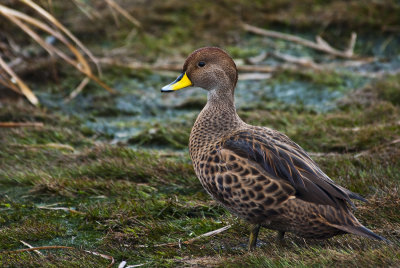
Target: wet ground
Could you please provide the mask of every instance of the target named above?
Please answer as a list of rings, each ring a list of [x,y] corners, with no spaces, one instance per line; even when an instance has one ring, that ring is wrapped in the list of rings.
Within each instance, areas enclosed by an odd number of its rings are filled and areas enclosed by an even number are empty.
[[[357,60],[333,59],[331,56],[319,53],[299,45],[287,42],[258,37],[249,37],[242,45],[242,54],[255,55],[266,52],[277,51],[294,56],[312,58],[317,64],[334,64],[330,71],[318,71],[311,69],[300,69],[272,74],[270,78],[258,80],[239,80],[235,94],[236,98],[236,105],[239,110],[266,109],[288,106],[294,106],[322,113],[336,109],[337,101],[351,91],[362,88],[382,72],[389,72],[400,69],[400,39],[391,36],[372,40],[368,39],[357,41],[356,52],[364,58],[374,58],[374,60]],[[105,73],[105,78],[118,93],[114,96],[100,89],[84,92],[70,102],[65,102],[66,94],[38,90],[37,94],[44,106],[53,109],[59,109],[68,114],[72,114],[85,118],[87,127],[99,134],[99,138],[105,138],[112,143],[129,143],[132,147],[137,143],[144,145],[140,136],[157,132],[174,125],[190,125],[206,102],[206,92],[197,88],[186,89],[172,94],[160,94],[160,88],[173,80],[179,74],[174,72],[154,73],[142,72],[138,77],[134,71],[121,71],[120,75],[114,70],[112,75]],[[282,64],[281,60],[270,56],[256,64],[261,65],[278,66]],[[239,64],[243,64],[246,58],[234,58]],[[238,48],[233,48],[233,55],[237,54]],[[181,144],[171,147],[181,149]],[[161,141],[156,147],[162,147]]]
[[[103,79],[118,92],[113,95],[91,84],[71,102],[65,102],[66,97],[80,81],[75,77],[67,77],[59,84],[37,84],[35,91],[46,111],[31,116],[36,120],[46,122],[43,129],[11,130],[1,137],[6,140],[8,146],[1,151],[0,174],[2,181],[0,195],[0,220],[11,222],[0,233],[1,249],[14,249],[20,246],[19,240],[27,240],[35,246],[46,245],[63,245],[96,250],[112,255],[119,261],[128,260],[129,264],[144,264],[150,266],[206,265],[212,263],[222,266],[239,264],[257,266],[318,265],[335,265],[340,256],[344,265],[393,264],[398,257],[398,248],[359,239],[354,236],[336,238],[326,242],[313,242],[309,245],[302,240],[289,235],[289,243],[283,246],[273,244],[275,234],[264,230],[261,235],[260,252],[253,254],[245,253],[247,226],[220,207],[206,195],[194,174],[187,152],[187,142],[190,129],[197,115],[206,102],[206,92],[197,88],[191,88],[168,94],[161,94],[160,88],[174,80],[178,73],[105,69]],[[329,156],[313,156],[325,171],[339,183],[367,197],[371,202],[361,205],[357,215],[373,230],[398,242],[398,181],[398,144],[390,145],[400,135],[398,121],[400,101],[388,99],[374,101],[364,107],[351,104],[347,111],[338,104],[342,98],[361,88],[375,87],[380,71],[389,72],[400,68],[400,39],[389,37],[358,40],[355,53],[367,58],[376,57],[372,62],[349,61],[331,57],[291,43],[263,38],[248,36],[238,47],[227,47],[239,64],[263,52],[275,51],[300,57],[310,57],[319,65],[336,64],[331,70],[323,71],[301,68],[273,73],[268,79],[239,80],[236,91],[236,104],[240,114],[254,124],[271,125],[286,133],[307,150],[333,154]],[[216,239],[175,248],[153,246],[160,244],[189,239],[232,223],[233,228]],[[257,64],[276,66],[283,62],[271,56]],[[64,207],[80,213],[51,210],[52,207]],[[16,255],[15,263],[32,257]],[[52,148],[52,144],[67,145],[72,148]],[[85,256],[76,256],[74,261],[81,263]],[[22,113],[22,118],[31,118]],[[391,78],[397,84],[399,79]]]

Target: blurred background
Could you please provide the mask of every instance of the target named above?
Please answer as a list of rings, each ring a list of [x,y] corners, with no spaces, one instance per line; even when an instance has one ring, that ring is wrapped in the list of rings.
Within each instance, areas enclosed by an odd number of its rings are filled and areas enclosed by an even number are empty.
[[[246,235],[245,225],[219,207],[204,193],[193,172],[187,149],[190,130],[207,97],[203,90],[191,88],[170,94],[160,94],[160,88],[177,77],[187,56],[195,49],[205,46],[218,46],[229,52],[239,68],[239,80],[235,94],[239,114],[247,123],[268,126],[282,131],[307,150],[335,181],[373,200],[360,208],[359,216],[391,240],[399,242],[400,97],[400,2],[393,0],[342,1],[284,0],[258,1],[236,0],[201,1],[155,0],[63,0],[1,0],[0,7],[0,250],[11,250],[24,247],[20,242],[26,240],[35,246],[64,245],[107,253],[120,262],[126,260],[132,264],[164,266],[207,265],[261,265],[287,263],[296,265],[335,264],[340,250],[350,254],[341,261],[369,265],[390,265],[400,258],[393,248],[382,246],[376,252],[360,245],[356,238],[337,238],[327,244],[317,244],[308,259],[298,259],[295,252],[303,240],[283,249],[276,245],[255,259],[230,238]],[[0,266],[19,266],[22,259],[33,266],[78,262],[89,267],[111,260],[75,250],[73,255],[60,249],[44,251],[46,257],[22,252],[0,259]],[[190,239],[228,224],[235,226],[221,237],[181,248],[162,245]],[[354,259],[353,250],[366,251],[367,258]],[[273,234],[266,232],[263,239],[270,241]],[[280,257],[283,250],[293,257]],[[326,263],[316,255],[326,254]],[[301,246],[300,252],[310,250]]]

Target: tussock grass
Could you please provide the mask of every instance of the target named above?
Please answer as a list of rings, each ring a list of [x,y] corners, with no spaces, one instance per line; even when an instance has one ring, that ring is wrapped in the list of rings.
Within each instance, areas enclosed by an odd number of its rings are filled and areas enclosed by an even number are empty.
[[[91,79],[99,85],[110,92],[115,92],[110,87],[94,74],[91,67],[86,58],[87,57],[95,64],[100,72],[97,58],[91,52],[78,38],[53,15],[41,6],[30,0],[23,0],[17,8],[13,8],[12,4],[0,4],[0,15],[7,20],[20,31],[26,34],[30,37],[52,57],[58,57],[66,63],[70,65],[86,76],[82,81],[75,91],[71,93],[70,99],[76,96],[86,85]],[[6,61],[0,56],[0,73],[2,74],[0,82],[3,86],[23,95],[28,99],[31,104],[35,105],[39,105],[39,100],[32,91],[21,78],[17,75]],[[112,0],[106,0],[107,4],[134,23],[138,28],[141,24],[131,16],[116,3]],[[40,35],[44,32],[60,42],[69,53],[65,52],[57,46],[53,45],[54,42],[49,42]],[[37,16],[33,15],[31,11],[37,14]],[[12,27],[7,26],[7,31]],[[73,54],[72,58],[69,54]],[[14,49],[11,46],[10,50]]]

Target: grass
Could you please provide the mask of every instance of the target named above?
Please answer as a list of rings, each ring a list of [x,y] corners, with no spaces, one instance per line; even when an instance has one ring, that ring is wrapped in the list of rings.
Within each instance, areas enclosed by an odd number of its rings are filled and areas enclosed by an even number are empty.
[[[389,103],[376,103],[367,108],[361,107],[353,107],[331,114],[317,114],[312,111],[271,111],[245,112],[241,115],[249,122],[253,124],[257,124],[279,129],[284,132],[294,140],[308,150],[318,152],[355,152],[365,150],[371,147],[386,143],[396,139],[400,130],[400,126],[396,120],[399,113],[399,108]]]
[[[174,124],[173,128],[164,124],[158,124],[154,125],[150,125],[143,130],[137,135],[129,140],[129,143],[140,145],[144,145],[167,146],[177,149],[181,149],[186,148],[189,140],[189,133],[190,127],[186,124]]]
[[[225,210],[207,195],[195,175],[186,149],[194,113],[204,105],[205,98],[196,96],[174,106],[176,111],[188,113],[184,117],[150,123],[124,143],[111,145],[112,134],[92,130],[84,124],[99,117],[142,116],[141,103],[133,102],[131,106],[116,107],[125,90],[134,91],[138,100],[143,92],[165,83],[170,78],[152,80],[148,71],[137,72],[116,68],[105,70],[102,79],[119,91],[114,97],[90,84],[74,101],[83,103],[80,107],[85,115],[66,115],[55,101],[50,108],[32,107],[18,101],[3,100],[0,104],[0,122],[44,122],[44,127],[0,128],[0,267],[106,267],[110,261],[82,251],[89,250],[113,256],[117,265],[124,260],[130,265],[141,264],[145,267],[177,267],[196,266],[233,267],[319,267],[332,266],[379,267],[396,266],[400,261],[400,142],[400,78],[396,76],[385,77],[349,94],[339,103],[338,108],[321,114],[301,105],[288,105],[268,100],[238,112],[247,123],[266,126],[282,131],[308,151],[326,173],[340,184],[368,198],[368,203],[357,202],[355,214],[360,221],[375,232],[391,240],[391,245],[350,235],[335,237],[326,241],[304,240],[289,233],[283,244],[276,243],[274,232],[262,228],[257,251],[247,253],[248,225]],[[357,31],[361,39],[377,29],[389,33],[398,26],[399,6],[395,1],[310,1],[207,1],[203,3],[171,0],[124,4],[124,8],[142,23],[145,33],[132,31],[132,24],[122,20],[116,28],[111,12],[100,9],[102,19],[93,21],[78,14],[72,2],[54,2],[52,13],[95,52],[112,47],[125,47],[122,55],[152,62],[160,58],[185,56],[196,47],[213,44],[224,46],[236,59],[259,55],[261,47],[241,44],[239,25],[242,21],[262,27],[276,27],[285,32],[306,31],[310,37],[320,33],[331,44],[340,48],[347,43],[349,31]],[[350,74],[332,72],[287,71],[274,74],[271,80],[277,82],[300,81],[334,90],[345,88],[354,77]],[[66,96],[79,82],[70,71],[62,69],[59,74],[60,83],[55,85],[47,72],[35,72],[33,81],[43,94]],[[57,245],[70,246],[77,249],[41,250],[45,257],[32,253],[6,253],[24,247],[21,240],[34,246]],[[213,237],[203,238],[189,244],[182,242],[231,224],[230,229]],[[375,44],[358,44],[355,52],[370,55]],[[145,108],[147,114],[158,115],[166,107],[156,104]],[[273,48],[278,50],[283,43],[277,42]],[[16,36],[19,43],[23,43],[24,37]],[[271,48],[266,42],[263,51]],[[165,246],[167,242],[177,246]]]
[[[142,23],[143,30],[133,29],[132,23],[120,17],[116,23],[115,13],[110,12],[108,5],[98,5],[94,3],[91,7],[101,14],[98,18],[92,19],[81,13],[73,2],[64,2],[40,3],[46,8],[83,42],[92,48],[94,52],[102,47],[115,45],[115,47],[127,46],[129,48],[123,53],[128,53],[140,60],[155,60],[160,56],[171,56],[171,48],[176,48],[176,53],[186,55],[197,47],[213,44],[228,46],[233,55],[240,57],[245,57],[258,53],[249,49],[242,51],[237,49],[237,36],[242,21],[261,27],[279,27],[284,29],[312,31],[312,34],[320,34],[331,43],[342,48],[346,44],[351,31],[355,31],[362,36],[369,36],[371,31],[382,31],[389,34],[398,28],[400,5],[394,0],[375,1],[371,0],[362,2],[354,0],[348,1],[292,1],[288,0],[262,1],[237,0],[231,1],[207,1],[200,3],[194,0],[186,1],[170,0],[168,1],[155,1],[151,3],[131,2],[121,2],[123,8]],[[12,32],[15,28],[10,29],[9,23],[0,23],[0,27]],[[95,33],[102,33],[101,43]],[[363,48],[356,46],[356,51]]]
[[[393,244],[389,245],[350,235],[336,237],[326,241],[304,240],[289,234],[284,244],[274,243],[275,232],[262,229],[259,248],[253,253],[248,253],[245,246],[248,232],[246,223],[229,214],[208,197],[195,176],[187,153],[164,154],[157,151],[132,150],[126,147],[96,144],[92,135],[97,135],[86,130],[79,118],[15,104],[0,108],[1,121],[44,121],[44,128],[1,129],[0,172],[0,225],[0,251],[23,248],[20,239],[35,246],[48,245],[62,245],[96,251],[113,256],[117,263],[125,259],[130,264],[144,264],[149,267],[162,266],[210,265],[220,267],[349,266],[394,266],[399,262],[400,192],[400,144],[391,142],[399,138],[400,130],[398,123],[400,108],[395,98],[388,100],[387,95],[399,88],[398,78],[390,77],[367,86],[362,90],[376,93],[368,103],[348,102],[343,104],[340,109],[323,114],[295,107],[280,109],[238,111],[248,123],[271,126],[286,133],[307,150],[320,153],[313,156],[325,171],[340,184],[366,197],[370,202],[357,204],[356,216],[371,229],[391,240]],[[31,267],[78,264],[85,267],[108,264],[107,260],[68,250],[47,250],[45,259],[30,253],[8,254],[0,253],[0,266],[15,267],[23,264]],[[173,148],[175,143],[184,145],[191,127],[173,126],[164,129],[160,137],[178,138],[172,142],[161,140]],[[184,241],[232,223],[232,228],[212,238],[203,238],[191,244],[180,247],[158,246],[164,243]],[[150,137],[147,142],[131,140],[131,143],[156,145],[161,141]],[[43,207],[68,207],[70,211],[44,209]]]

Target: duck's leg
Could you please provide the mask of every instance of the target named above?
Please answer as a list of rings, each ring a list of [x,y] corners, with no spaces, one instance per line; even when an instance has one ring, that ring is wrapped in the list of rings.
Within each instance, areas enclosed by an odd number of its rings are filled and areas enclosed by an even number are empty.
[[[249,239],[248,250],[251,251],[255,249],[256,247],[257,239],[259,231],[259,230],[261,226],[260,224],[251,224],[250,231],[250,235]]]
[[[277,241],[280,243],[282,243],[284,238],[285,232],[286,231],[278,231],[277,237]]]

